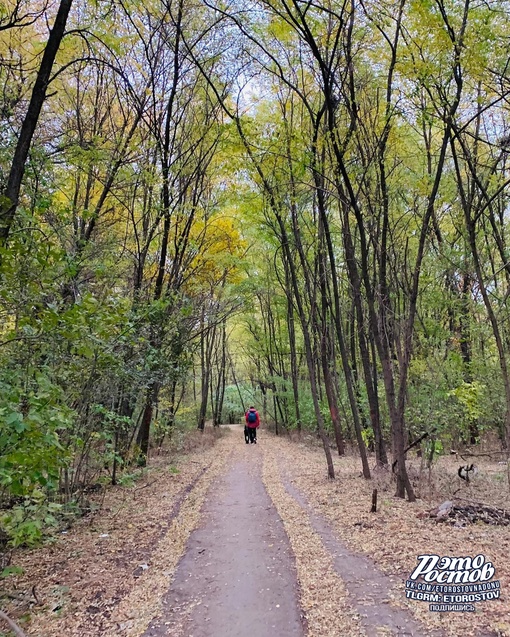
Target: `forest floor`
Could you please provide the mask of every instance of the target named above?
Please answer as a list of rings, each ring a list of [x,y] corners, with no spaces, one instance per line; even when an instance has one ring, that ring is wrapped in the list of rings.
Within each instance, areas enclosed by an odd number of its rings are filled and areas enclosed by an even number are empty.
[[[419,515],[453,496],[509,509],[506,468],[496,463],[479,463],[479,473],[468,486],[457,477],[455,459],[443,457],[430,475],[419,474],[419,459],[409,462],[421,499],[412,504],[393,497],[394,486],[387,472],[380,472],[369,482],[362,478],[357,457],[335,458],[336,481],[327,480],[323,453],[320,448],[259,432],[258,445],[245,445],[241,427],[225,428],[214,445],[205,438],[203,445],[179,457],[157,456],[135,485],[107,489],[100,510],[60,535],[53,543],[34,550],[16,550],[12,561],[24,571],[1,582],[2,607],[28,635],[43,637],[246,637],[333,637],[407,635],[418,637],[510,637],[510,535],[507,527],[477,523],[464,526]],[[476,612],[429,612],[429,603],[405,598],[405,582],[417,565],[418,554],[461,557],[483,555],[496,566],[495,577],[501,584],[500,598],[476,603]],[[369,513],[373,487],[379,490],[378,513]]]

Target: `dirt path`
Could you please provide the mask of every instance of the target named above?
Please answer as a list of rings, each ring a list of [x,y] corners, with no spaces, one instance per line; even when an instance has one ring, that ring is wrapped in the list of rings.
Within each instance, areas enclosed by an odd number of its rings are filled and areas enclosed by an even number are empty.
[[[159,637],[178,634],[188,637],[239,637],[250,635],[254,637],[272,637],[279,635],[289,637],[300,637],[304,634],[299,607],[296,574],[289,543],[278,515],[261,481],[259,446],[250,445],[244,452],[237,453],[225,475],[213,485],[203,511],[203,517],[200,527],[192,533],[184,556],[180,563],[171,587],[163,601],[163,613],[152,622],[143,637]]]
[[[425,637],[490,636],[508,637],[506,603],[481,606],[475,617],[430,614],[426,605],[405,600],[403,581],[411,570],[421,546],[443,555],[493,553],[498,549],[496,556],[504,595],[508,581],[502,556],[509,539],[497,530],[454,529],[437,541],[443,527],[428,527],[418,519],[411,505],[384,496],[378,516],[367,514],[371,485],[366,484],[349,458],[335,459],[338,480],[327,481],[321,451],[261,432],[258,445],[244,445],[242,427],[233,427],[212,446],[210,442],[179,458],[158,458],[134,487],[109,489],[100,513],[60,536],[54,546],[17,552],[12,561],[25,571],[7,581],[15,595],[6,607],[8,614],[21,623],[27,635],[41,637],[279,637]],[[39,602],[34,604],[34,586]]]
[[[398,578],[386,576],[379,570],[369,558],[349,550],[345,543],[340,541],[335,535],[326,519],[315,512],[306,499],[290,482],[284,480],[285,489],[290,494],[309,517],[312,527],[318,534],[326,549],[333,558],[334,569],[345,583],[351,603],[359,613],[361,625],[368,635],[385,634],[401,636],[429,637],[444,637],[444,632],[437,630],[430,630],[414,618],[407,610],[391,605],[390,595],[396,588]]]
[[[441,632],[430,632],[406,610],[392,606],[387,594],[395,589],[395,582],[377,570],[371,560],[348,550],[334,535],[326,522],[280,472],[274,458],[273,439],[261,434],[258,446],[242,444],[242,430],[236,426],[233,430],[232,453],[224,474],[210,489],[199,527],[192,533],[169,590],[162,600],[161,611],[151,622],[142,637],[300,637],[306,634],[332,637],[352,635],[439,636]],[[291,506],[301,519],[298,523],[284,501],[289,495],[293,501]],[[310,617],[310,625],[305,626],[303,619]],[[271,486],[271,471],[277,486]],[[298,574],[303,590],[298,589]],[[270,498],[263,481],[269,486]]]

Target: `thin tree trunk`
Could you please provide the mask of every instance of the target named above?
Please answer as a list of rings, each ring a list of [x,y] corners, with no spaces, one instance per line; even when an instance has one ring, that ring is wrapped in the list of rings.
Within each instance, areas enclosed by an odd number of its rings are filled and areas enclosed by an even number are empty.
[[[345,449],[338,407],[334,390],[332,377],[329,365],[330,358],[328,348],[328,314],[329,306],[327,298],[327,292],[325,260],[325,255],[323,249],[323,229],[321,223],[321,229],[319,232],[319,276],[321,295],[321,301],[322,321],[320,339],[321,363],[325,389],[337,447],[338,455],[341,456],[345,454]]]
[[[301,297],[301,293],[293,260],[288,241],[286,229],[282,219],[276,207],[276,202],[274,202],[273,209],[277,218],[282,236],[282,241],[285,257],[288,261],[289,271],[295,297],[302,330],[305,348],[305,354],[309,375],[312,398],[318,429],[319,435],[322,441],[328,468],[328,477],[332,479],[335,477],[334,468],[328,441],[324,428],[323,417],[320,408],[315,367],[315,363],[308,324]]]
[[[146,466],[148,457],[150,434],[150,430],[153,414],[154,403],[156,402],[159,391],[159,384],[155,382],[152,382],[147,390],[143,413],[137,438],[137,443],[140,449],[140,455],[139,462],[141,466]]]
[[[287,322],[289,337],[290,360],[291,368],[291,375],[293,392],[294,406],[296,421],[296,427],[298,432],[301,433],[301,419],[299,403],[299,368],[297,363],[296,348],[295,326],[294,319],[294,311],[292,298],[287,295]],[[286,279],[288,279],[287,267],[286,269]],[[290,286],[288,288],[290,291]]]
[[[226,356],[226,324],[223,322],[221,333],[221,358],[218,365],[218,376],[216,388],[216,408],[214,412],[213,426],[217,426],[221,424],[222,420],[223,403],[225,390],[226,378],[226,365],[227,361]]]
[[[510,379],[503,339],[497,318],[491,303],[488,291],[485,284],[481,262],[477,244],[475,222],[472,217],[471,211],[462,180],[462,175],[459,164],[454,141],[452,139],[451,146],[455,166],[460,197],[463,209],[469,244],[472,255],[479,287],[490,322],[496,343],[501,372],[504,386],[506,410],[505,417],[505,428],[506,448],[510,448]]]
[[[19,195],[28,156],[43,104],[46,98],[47,90],[54,62],[64,36],[67,22],[73,0],[61,0],[57,14],[46,45],[33,89],[28,107],[17,142],[5,189],[0,200],[0,249],[6,246],[11,227],[15,217],[19,199]]]
[[[324,189],[323,178],[317,167],[316,149],[317,137],[319,129],[319,120],[315,127],[313,144],[314,152],[314,162],[312,167],[316,189],[319,215],[323,234],[326,241],[327,251],[332,277],[334,310],[333,314],[334,322],[342,363],[344,374],[354,425],[355,433],[361,457],[364,477],[370,479],[370,472],[365,445],[361,433],[361,426],[358,405],[355,394],[351,368],[349,363],[346,345],[341,320],[340,297],[336,272],[336,263],[324,196]]]

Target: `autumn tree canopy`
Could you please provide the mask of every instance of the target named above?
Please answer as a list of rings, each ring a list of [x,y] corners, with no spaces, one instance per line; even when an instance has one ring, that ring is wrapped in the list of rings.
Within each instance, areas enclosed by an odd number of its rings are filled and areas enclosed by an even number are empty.
[[[502,450],[510,448],[508,195],[509,103],[509,2],[431,1],[173,0],[160,1],[6,0],[0,6],[0,489],[5,512],[0,524],[17,543],[36,541],[51,516],[77,500],[85,486],[103,478],[114,482],[130,463],[145,464],[150,449],[190,427],[240,421],[246,407],[255,402],[266,425],[280,435],[293,431],[316,434],[325,451],[328,474],[333,479],[332,447],[342,456],[347,445],[356,445],[366,479],[375,463],[394,470],[397,496],[416,498],[406,467],[406,450],[416,439],[429,460],[451,446],[475,444],[483,437]]]

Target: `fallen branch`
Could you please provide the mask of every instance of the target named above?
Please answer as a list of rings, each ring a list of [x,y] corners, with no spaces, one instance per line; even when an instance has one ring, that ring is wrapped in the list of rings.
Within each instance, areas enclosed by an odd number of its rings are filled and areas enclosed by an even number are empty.
[[[9,618],[7,614],[0,610],[0,619],[4,620],[4,621],[15,634],[18,637],[27,637],[23,630],[11,619]]]
[[[436,432],[436,428],[433,428],[430,432],[426,432],[423,434],[417,439],[410,444],[404,451],[404,455],[412,448],[418,444],[424,439],[430,436]],[[398,460],[395,460],[392,465],[392,473],[394,473]]]
[[[133,494],[132,493],[134,499],[135,498],[137,493],[140,491],[153,485],[158,481],[156,480],[151,481],[153,482],[149,482],[142,486],[134,489]]]
[[[509,450],[497,450],[481,453],[477,453],[470,451],[472,450],[467,449],[461,452],[451,449],[449,454],[459,456],[464,460],[468,457],[491,457],[494,455],[501,454],[509,456],[510,452]]]
[[[449,517],[458,521],[463,521],[471,523],[475,523],[479,521],[489,524],[501,526],[506,526],[510,525],[510,513],[505,510],[486,506],[468,505],[462,506],[454,506],[451,511]]]
[[[16,593],[13,593],[5,591],[0,591],[0,597],[2,597],[26,603],[33,603],[32,597],[20,595]],[[36,593],[36,589],[35,585],[31,588],[31,593],[35,601],[36,605],[40,605],[40,602],[38,598]]]
[[[467,504],[454,504],[453,501],[445,501],[440,506],[425,512],[420,512],[416,517],[423,518],[434,518],[439,522],[448,522],[457,524],[483,522],[487,524],[502,526],[510,526],[510,512],[505,509],[501,509],[484,504],[471,502],[461,498],[454,498],[457,500],[462,500]]]

